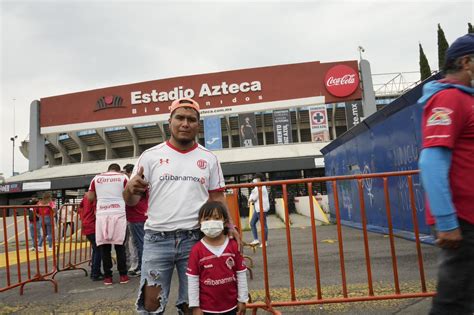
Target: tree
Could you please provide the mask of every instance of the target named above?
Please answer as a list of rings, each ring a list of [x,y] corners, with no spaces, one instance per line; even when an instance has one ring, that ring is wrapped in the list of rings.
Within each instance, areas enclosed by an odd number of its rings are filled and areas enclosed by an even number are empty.
[[[431,70],[427,59],[422,47],[421,43],[419,43],[419,60],[421,79],[422,81],[426,79],[431,76]]]
[[[445,59],[445,55],[449,45],[446,39],[444,32],[441,27],[439,23],[438,25],[438,32],[437,30],[438,38],[438,69],[442,69],[444,65]]]
[[[468,33],[474,33],[474,29],[471,23],[468,22]]]

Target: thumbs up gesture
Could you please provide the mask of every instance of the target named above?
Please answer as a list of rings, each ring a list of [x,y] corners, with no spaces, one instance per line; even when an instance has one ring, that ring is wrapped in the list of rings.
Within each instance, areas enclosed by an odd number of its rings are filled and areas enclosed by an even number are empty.
[[[133,176],[128,182],[123,193],[124,199],[127,204],[131,206],[135,205],[139,200],[141,196],[145,194],[149,184],[147,180],[145,179],[144,174],[144,170],[143,166],[140,166],[136,175]]]

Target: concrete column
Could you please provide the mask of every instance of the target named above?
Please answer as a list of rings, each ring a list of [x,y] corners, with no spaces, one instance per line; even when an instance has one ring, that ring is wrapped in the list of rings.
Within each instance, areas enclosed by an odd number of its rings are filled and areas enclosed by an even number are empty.
[[[362,101],[363,113],[363,117],[365,118],[371,115],[377,111],[376,107],[375,94],[373,85],[370,65],[368,61],[362,58],[359,63],[361,78],[363,97]]]
[[[49,166],[51,166],[49,167],[57,165],[54,155],[46,146],[45,148],[45,153],[47,158],[49,162]]]
[[[264,118],[264,114],[262,111],[261,116],[262,131],[263,137],[263,145],[266,145],[266,140],[265,125]]]
[[[110,140],[108,139],[103,128],[99,128],[101,129],[96,129],[97,134],[101,137],[104,143],[106,151],[105,158],[107,160],[117,158],[117,156],[114,150],[112,149]]]
[[[58,138],[58,135],[56,134],[50,134],[52,135],[47,135],[46,138],[52,145],[56,147],[57,150],[61,153],[62,159],[62,165],[66,165],[70,163],[70,158],[66,148],[61,144]]]
[[[300,117],[299,110],[296,106],[295,111],[296,109],[295,113],[297,129],[297,139],[298,143],[301,143],[301,138],[300,121]],[[291,120],[291,117],[290,118]]]
[[[90,157],[89,153],[87,149],[87,145],[83,142],[77,134],[76,132],[69,132],[68,135],[70,138],[74,140],[80,149],[81,153],[81,163],[85,162],[90,161]]]
[[[159,127],[162,139],[162,142],[165,142],[167,138],[167,136],[164,129],[164,123],[162,122],[158,122],[157,125]]]
[[[228,135],[229,148],[232,148],[232,132],[230,123],[230,119],[228,115],[226,115],[225,118],[226,124],[226,128],[228,132],[227,137]]]
[[[138,157],[140,153],[139,151],[139,147],[138,138],[133,128],[133,126],[128,126],[126,127],[130,134],[131,135],[134,149],[133,150],[133,155],[134,157]]]
[[[40,133],[40,107],[41,105],[39,101],[35,99],[30,105],[30,120],[29,143],[28,153],[29,165],[29,172],[40,168],[45,165],[45,140],[44,136]]]

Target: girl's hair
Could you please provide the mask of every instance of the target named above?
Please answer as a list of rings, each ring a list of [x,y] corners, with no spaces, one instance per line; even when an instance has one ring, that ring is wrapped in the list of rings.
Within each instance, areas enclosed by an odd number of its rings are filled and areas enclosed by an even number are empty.
[[[41,201],[44,203],[42,204],[47,204],[52,201],[52,196],[50,192],[48,192],[44,193],[44,194]]]
[[[229,222],[229,216],[227,211],[223,203],[216,201],[207,201],[201,208],[200,207],[198,219],[200,223],[203,219],[210,217],[216,212],[219,216],[223,218],[224,224],[224,229],[223,231],[226,236],[228,232],[228,228],[225,224]]]

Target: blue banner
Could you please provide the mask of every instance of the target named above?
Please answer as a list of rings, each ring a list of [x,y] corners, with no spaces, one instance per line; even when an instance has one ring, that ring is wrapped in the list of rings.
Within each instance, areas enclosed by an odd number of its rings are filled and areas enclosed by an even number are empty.
[[[212,116],[203,118],[204,124],[205,147],[210,150],[217,150],[222,149],[222,140],[221,125],[221,121],[219,116]]]

